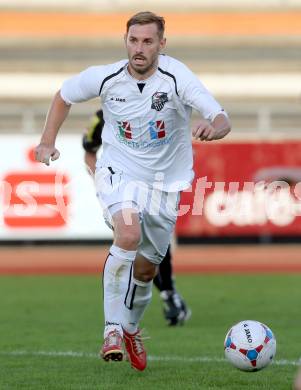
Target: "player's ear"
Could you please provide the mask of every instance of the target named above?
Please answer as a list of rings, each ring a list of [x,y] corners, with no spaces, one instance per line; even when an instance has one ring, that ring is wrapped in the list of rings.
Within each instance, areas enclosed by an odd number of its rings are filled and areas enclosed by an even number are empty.
[[[160,41],[160,52],[162,49],[163,51],[166,45],[166,38],[162,38]]]

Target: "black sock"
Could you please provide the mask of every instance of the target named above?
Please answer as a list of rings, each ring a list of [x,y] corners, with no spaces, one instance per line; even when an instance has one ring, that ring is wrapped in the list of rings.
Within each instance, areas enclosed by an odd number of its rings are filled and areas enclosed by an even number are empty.
[[[160,292],[164,290],[174,290],[174,284],[172,276],[172,270],[171,255],[170,246],[169,246],[166,254],[159,267],[159,271],[157,275],[154,279],[154,283],[157,288],[158,288]]]

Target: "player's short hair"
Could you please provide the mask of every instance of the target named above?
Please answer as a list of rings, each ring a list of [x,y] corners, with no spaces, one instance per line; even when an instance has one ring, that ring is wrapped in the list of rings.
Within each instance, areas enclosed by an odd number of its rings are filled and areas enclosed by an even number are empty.
[[[134,15],[128,20],[127,25],[127,34],[129,30],[129,28],[133,25],[137,25],[135,24],[144,25],[154,23],[157,25],[159,38],[162,39],[164,35],[165,26],[165,22],[164,18],[153,13],[148,11],[144,11],[138,13]]]

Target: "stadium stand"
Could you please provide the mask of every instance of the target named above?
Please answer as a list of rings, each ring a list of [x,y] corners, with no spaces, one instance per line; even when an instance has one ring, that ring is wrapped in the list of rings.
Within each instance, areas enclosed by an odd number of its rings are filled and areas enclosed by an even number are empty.
[[[258,130],[262,137],[288,135],[297,137],[300,120],[301,78],[300,68],[301,62],[301,1],[293,0],[282,1],[278,0],[256,1],[216,0],[213,6],[211,1],[187,0],[185,13],[179,12],[182,2],[169,0],[167,2],[151,1],[152,9],[163,12],[167,20],[168,54],[180,59],[191,67],[231,113],[233,124],[233,136],[238,138],[242,134],[250,133],[257,137]],[[0,45],[2,54],[0,58],[0,133],[15,132],[40,132],[50,97],[67,75],[77,72],[92,64],[108,63],[119,59],[124,51],[121,38],[122,26],[129,13],[138,7],[138,1],[88,1],[76,0],[62,2],[29,0],[24,9],[24,0],[0,0]],[[97,103],[75,107],[72,118],[65,123],[66,132],[80,132]],[[145,7],[151,6],[146,0]]]

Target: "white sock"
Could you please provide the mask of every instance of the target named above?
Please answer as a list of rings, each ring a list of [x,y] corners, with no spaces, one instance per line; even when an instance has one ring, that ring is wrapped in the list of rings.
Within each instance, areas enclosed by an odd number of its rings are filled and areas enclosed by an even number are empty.
[[[136,251],[127,251],[112,244],[104,267],[103,276],[104,306],[105,327],[104,332],[104,338],[113,330],[117,329],[122,336],[123,333],[121,323],[121,314],[124,303],[124,299],[128,286],[129,275],[131,274],[132,265],[136,255]]]
[[[139,322],[141,319],[147,306],[150,303],[152,295],[152,289],[153,281],[147,282],[143,282],[135,279],[131,273],[126,295],[122,312],[121,322],[123,327],[127,332],[131,333],[135,333],[137,330]]]

